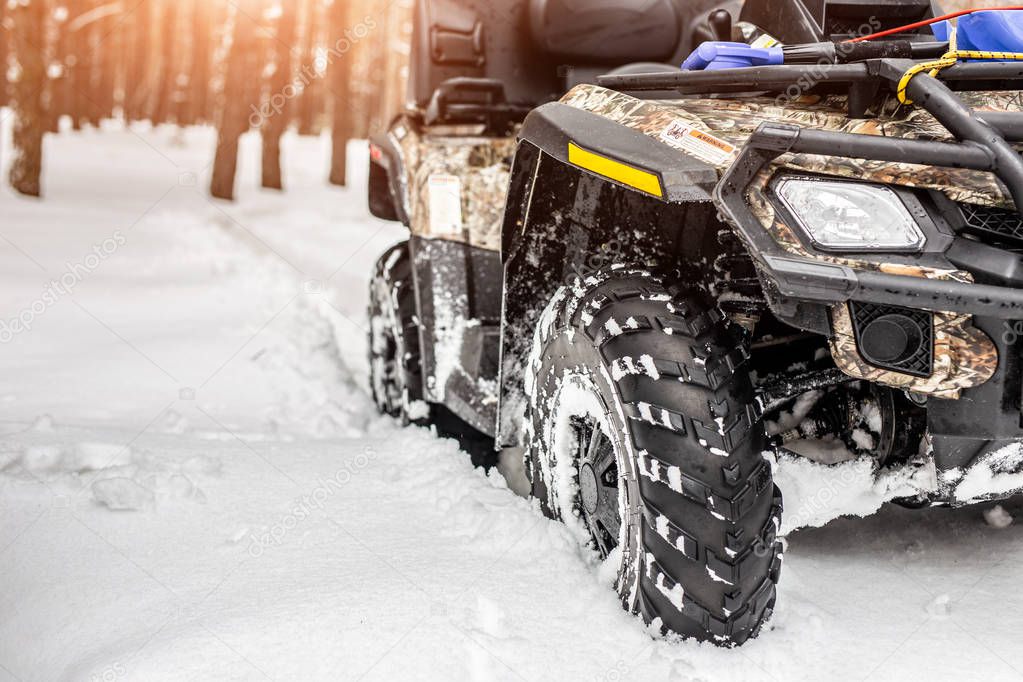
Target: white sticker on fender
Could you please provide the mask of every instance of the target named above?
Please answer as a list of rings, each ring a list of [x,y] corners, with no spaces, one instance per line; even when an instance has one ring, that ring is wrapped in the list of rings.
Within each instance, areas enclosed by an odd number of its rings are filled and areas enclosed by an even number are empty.
[[[463,223],[461,198],[462,190],[460,178],[452,175],[434,174],[428,178],[429,219],[431,235],[460,235],[463,230]]]
[[[733,145],[710,134],[696,129],[678,120],[674,120],[660,135],[661,140],[673,147],[714,165],[725,165],[731,161],[736,150]]]

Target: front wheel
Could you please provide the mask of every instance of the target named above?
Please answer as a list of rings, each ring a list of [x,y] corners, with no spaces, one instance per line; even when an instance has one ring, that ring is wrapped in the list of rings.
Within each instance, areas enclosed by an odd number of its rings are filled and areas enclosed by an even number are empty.
[[[561,289],[541,317],[525,382],[530,401],[525,427],[527,476],[546,513],[574,528],[582,541],[618,563],[617,590],[625,608],[666,633],[734,646],[756,635],[773,610],[782,549],[775,536],[780,525],[781,496],[773,484],[770,464],[761,456],[766,440],[747,369],[745,344],[715,308],[704,305],[698,295],[666,287],[646,271],[620,269],[588,280],[586,288]]]

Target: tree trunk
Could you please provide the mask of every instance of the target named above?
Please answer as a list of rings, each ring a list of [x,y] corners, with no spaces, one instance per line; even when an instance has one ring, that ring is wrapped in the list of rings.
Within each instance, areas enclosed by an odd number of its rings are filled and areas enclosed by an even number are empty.
[[[152,47],[150,43],[153,0],[142,0],[130,16],[133,25],[131,50],[131,57],[127,67],[124,98],[125,118],[129,121],[145,119],[147,115],[150,91],[149,52]]]
[[[159,22],[162,30],[158,60],[157,77],[155,84],[156,96],[151,119],[154,126],[167,122],[171,113],[176,74],[174,65],[177,12],[177,2],[166,2]]]
[[[89,89],[89,68],[86,29],[73,27],[75,20],[89,10],[87,0],[69,0],[67,5],[68,13],[67,59],[68,65],[65,112],[71,119],[73,130],[80,130],[86,114],[85,95]]]
[[[193,62],[190,75],[189,90],[189,109],[188,122],[194,124],[210,121],[208,111],[211,48],[213,37],[211,29],[211,11],[206,0],[194,0],[193,7]]]
[[[371,134],[381,132],[387,124],[384,113],[385,101],[387,52],[389,40],[386,34],[386,13],[380,18],[381,24],[380,33],[372,39],[367,47],[370,53],[368,63],[367,84],[368,92],[365,96],[368,113],[368,125],[367,132]],[[387,7],[391,7],[390,2]]]
[[[87,119],[95,128],[99,128],[103,117],[99,102],[100,64],[102,57],[102,35],[96,21],[91,21],[80,30],[84,33],[84,39],[86,46],[86,52],[83,60],[86,70],[85,88],[80,91],[80,104],[87,113]],[[90,12],[100,6],[101,0],[85,0],[83,7],[84,12]]]
[[[300,135],[315,135],[315,120],[318,109],[317,101],[318,97],[317,81],[319,80],[315,62],[316,36],[319,19],[317,12],[318,3],[314,0],[307,0],[304,4],[304,26],[301,50],[301,71],[304,88],[299,98],[297,115],[298,121],[298,131]]]
[[[8,105],[9,101],[8,85],[6,75],[8,71],[9,39],[9,32],[8,28],[5,24],[9,15],[8,3],[0,0],[0,107]]]
[[[330,67],[332,110],[332,156],[329,183],[344,186],[347,182],[347,143],[353,136],[354,119],[352,107],[352,67],[355,56],[354,51],[351,47],[348,53],[338,56]],[[345,27],[351,27],[351,18],[355,15],[354,8],[345,4],[344,0],[334,0],[331,10],[331,25],[335,28],[331,33],[331,45],[336,43]]]
[[[392,0],[388,5],[381,41],[385,47],[384,66],[382,70],[383,81],[381,96],[382,101],[380,109],[381,116],[380,129],[383,130],[404,105],[410,52],[412,15],[411,3],[406,0]]]
[[[14,44],[14,53],[20,68],[20,74],[13,91],[13,106],[16,117],[13,132],[13,157],[10,169],[10,183],[15,190],[28,196],[41,196],[40,180],[42,159],[42,140],[47,122],[43,102],[46,73],[42,43],[45,32],[46,5],[40,0],[32,0],[14,6],[12,11]]]
[[[112,118],[114,114],[114,106],[117,61],[116,57],[123,34],[119,26],[120,16],[107,16],[95,21],[95,46],[94,50],[95,70],[95,85],[92,106],[97,109],[97,116],[99,120]],[[94,5],[98,10],[107,4],[107,0],[99,0]]]
[[[296,32],[296,19],[293,3],[283,2],[281,6],[281,10],[273,43],[274,70],[269,82],[269,93],[260,114],[262,121],[262,184],[264,188],[283,189],[280,155],[280,139],[288,124],[290,112],[290,102],[294,95],[295,84],[293,80],[291,52]]]
[[[68,30],[67,16],[55,18],[55,40],[53,48],[53,62],[57,67],[55,75],[48,82],[49,93],[48,102],[48,132],[59,132],[60,120],[63,115],[68,113],[69,97],[70,44],[72,37]]]
[[[215,155],[210,191],[214,197],[233,200],[238,156],[239,138],[249,127],[250,112],[245,93],[249,89],[247,80],[253,77],[252,65],[257,61],[252,58],[255,52],[255,25],[251,17],[255,15],[253,0],[241,3],[233,13],[233,35],[227,58],[220,118],[218,129],[218,143]]]

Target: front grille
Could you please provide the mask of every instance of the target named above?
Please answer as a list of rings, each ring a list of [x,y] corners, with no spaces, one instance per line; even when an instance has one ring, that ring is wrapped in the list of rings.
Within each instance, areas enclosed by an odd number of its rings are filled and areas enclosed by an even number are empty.
[[[933,374],[933,350],[934,346],[933,323],[933,315],[929,312],[899,307],[856,302],[851,302],[850,306],[857,345],[862,351],[864,344],[863,333],[871,323],[885,316],[902,316],[915,324],[920,333],[919,345],[912,353],[895,361],[882,363],[865,358],[870,364],[886,369],[915,376],[928,377]]]
[[[1023,246],[1023,216],[1014,211],[992,207],[972,204],[960,203],[959,207],[963,217],[965,230],[982,238],[991,238],[1000,242],[1008,242],[1017,247]]]

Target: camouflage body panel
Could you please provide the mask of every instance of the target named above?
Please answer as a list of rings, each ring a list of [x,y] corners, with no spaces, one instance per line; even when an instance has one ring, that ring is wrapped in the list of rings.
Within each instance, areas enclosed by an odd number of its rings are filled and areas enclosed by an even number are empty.
[[[845,373],[851,376],[894,387],[942,398],[958,399],[961,390],[983,384],[994,375],[998,362],[997,351],[991,339],[970,324],[970,315],[951,313],[935,313],[934,318],[934,343],[933,372],[931,376],[922,378],[872,366],[863,359],[857,348],[851,314],[847,304],[838,304],[832,308],[832,320],[833,336],[830,340],[831,352],[837,366]]]
[[[598,114],[659,140],[666,129],[675,122],[685,123],[741,148],[762,122],[786,123],[819,130],[924,140],[951,141],[951,136],[931,115],[920,109],[898,105],[894,98],[888,99],[873,112],[877,118],[850,119],[846,114],[844,97],[805,96],[796,99],[759,97],[723,99],[640,100],[626,94],[592,85],[580,85],[562,98],[562,103]],[[778,166],[793,170],[941,191],[954,201],[1012,208],[1012,202],[1005,190],[992,174],[969,170],[789,153],[778,160]],[[1018,93],[960,93],[967,104],[987,111],[1023,111],[1023,103]],[[715,165],[720,173],[724,173],[734,156]]]
[[[402,153],[405,173],[406,207],[412,235],[428,238],[439,238],[493,251],[500,249],[505,200],[510,177],[511,161],[517,145],[515,137],[491,138],[475,135],[475,130],[450,127],[427,129],[421,132],[404,126],[392,133]],[[431,215],[430,178],[437,176],[457,177],[460,184],[461,230],[437,230]]]
[[[893,98],[883,103],[872,119],[848,119],[842,97],[805,97],[795,100],[756,98],[730,99],[682,99],[670,101],[647,101],[595,86],[585,85],[573,89],[561,102],[596,113],[662,141],[665,130],[677,121],[710,134],[740,149],[761,123],[768,121],[841,132],[903,138],[951,141],[951,136],[930,114],[920,109],[898,106]],[[1012,201],[994,175],[969,170],[788,153],[764,169],[748,190],[747,199],[752,211],[781,247],[793,254],[864,270],[941,280],[973,281],[969,272],[810,252],[792,228],[779,218],[767,193],[767,183],[781,169],[941,191],[953,201],[1012,208]],[[831,352],[838,368],[850,376],[938,397],[958,398],[962,389],[978,386],[990,379],[997,368],[998,354],[992,340],[972,325],[970,315],[940,312],[934,314],[934,371],[930,377],[920,377],[875,367],[866,362],[858,352],[849,307],[842,303],[832,308]],[[968,105],[984,110],[1021,111],[1023,106],[1019,93],[962,93]],[[722,174],[735,158],[735,153],[714,165]]]

